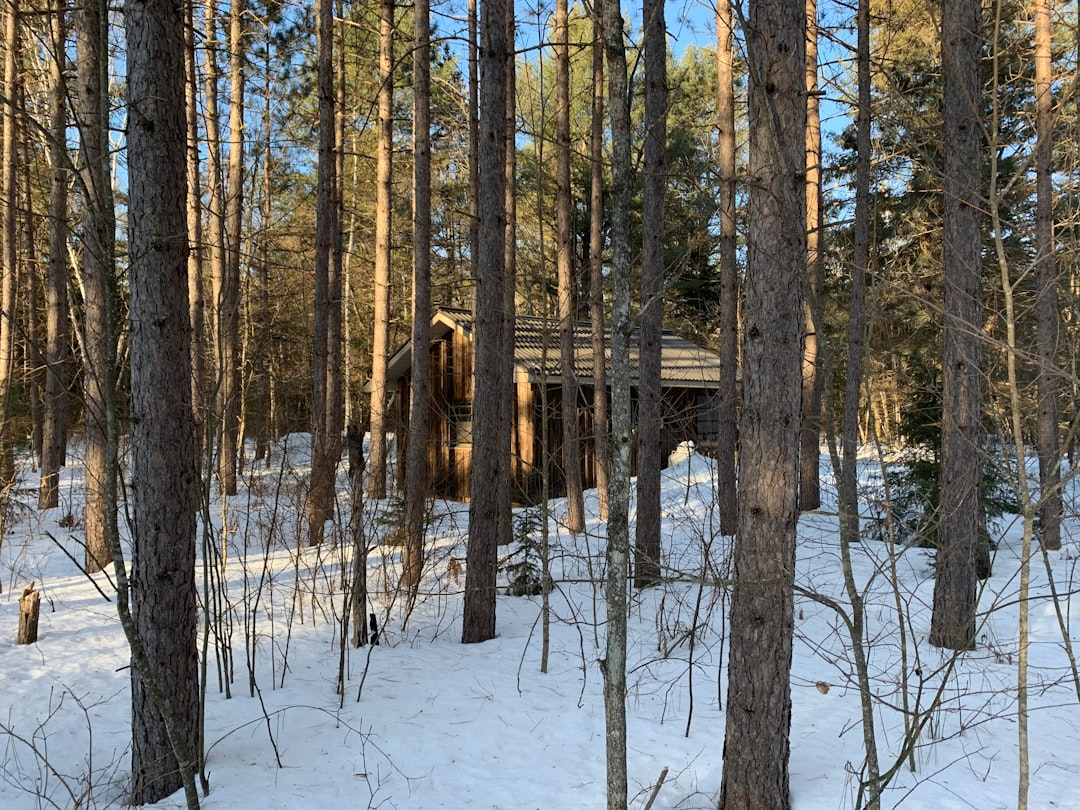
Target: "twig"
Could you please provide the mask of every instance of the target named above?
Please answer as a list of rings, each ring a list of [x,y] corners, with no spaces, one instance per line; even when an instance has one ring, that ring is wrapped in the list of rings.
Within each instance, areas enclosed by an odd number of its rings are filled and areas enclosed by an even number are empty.
[[[48,531],[43,532],[75,565],[78,569],[94,586],[99,593],[106,601],[111,602],[111,598],[104,592],[93,577],[77,559]],[[81,542],[77,538],[71,537],[76,542]]]

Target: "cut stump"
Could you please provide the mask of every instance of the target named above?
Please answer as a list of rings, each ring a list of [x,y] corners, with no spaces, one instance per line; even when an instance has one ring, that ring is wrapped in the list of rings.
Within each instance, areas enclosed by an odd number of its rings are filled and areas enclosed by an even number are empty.
[[[19,601],[20,611],[17,643],[20,645],[37,643],[38,631],[40,604],[40,593],[34,590],[33,584],[24,587]]]

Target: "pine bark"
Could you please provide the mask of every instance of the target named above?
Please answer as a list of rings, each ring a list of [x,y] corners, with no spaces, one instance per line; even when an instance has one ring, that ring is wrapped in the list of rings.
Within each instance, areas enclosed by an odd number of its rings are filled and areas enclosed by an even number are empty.
[[[981,436],[981,345],[982,313],[980,261],[983,231],[980,172],[981,166],[980,58],[982,42],[980,0],[955,0],[942,6],[942,59],[944,83],[944,142],[950,146],[945,154],[943,271],[944,283],[942,460],[934,601],[930,643],[953,650],[972,649],[975,643],[976,563],[983,517],[979,502],[982,463]]]
[[[17,111],[14,101],[18,96],[17,54],[19,49],[18,0],[13,0],[8,6],[5,21],[5,52],[3,93],[10,102],[3,105],[2,150],[3,171],[0,186],[3,208],[2,276],[0,280],[0,491],[4,491],[13,484],[15,474],[13,445],[13,403],[15,363],[15,327],[18,249],[17,244],[17,167],[16,125]]]
[[[333,393],[330,382],[332,353],[330,343],[333,330],[331,320],[334,252],[339,233],[338,210],[334,198],[337,187],[335,150],[336,142],[333,43],[333,0],[317,0],[315,9],[318,68],[318,155],[316,207],[314,318],[312,365],[312,465],[308,493],[309,545],[319,545],[323,540],[325,523],[333,517],[335,476],[337,459],[333,454],[334,440],[329,431],[332,425]]]
[[[848,544],[858,541],[860,528],[857,483],[857,464],[860,397],[865,349],[867,279],[870,257],[870,174],[872,154],[871,127],[871,89],[869,0],[860,0],[857,13],[858,40],[857,55],[858,101],[856,124],[856,163],[854,235],[845,380],[841,433],[841,470],[838,484],[841,539]]]
[[[471,475],[470,516],[462,643],[482,642],[494,637],[497,553],[503,506],[510,493],[500,492],[501,468],[509,459],[499,457],[502,444],[499,434],[503,421],[500,414],[504,383],[501,371],[506,333],[506,146],[507,62],[512,53],[507,38],[507,16],[512,12],[506,0],[484,0],[480,3],[479,110],[479,209],[478,248],[475,267],[476,283],[474,350],[473,455]]]
[[[193,413],[191,407],[187,255],[183,16],[180,5],[164,0],[129,0],[125,7],[127,46],[129,204],[132,500],[134,524],[133,620],[152,671],[132,667],[132,803],[155,803],[182,787],[181,772],[197,760],[199,698],[196,636],[195,535],[198,494]],[[168,728],[143,676],[149,677],[164,695],[173,724]]]
[[[406,468],[406,536],[403,565],[402,587],[414,601],[422,573],[426,530],[425,511],[428,477],[428,431],[430,406],[431,260],[431,149],[430,126],[430,8],[427,0],[420,0],[414,6],[413,87],[414,95],[413,168],[413,275],[412,302],[413,307],[411,386]]]
[[[245,89],[245,43],[244,20],[246,5],[244,0],[232,0],[229,12],[229,74],[228,153],[226,168],[224,227],[225,247],[220,298],[216,303],[219,308],[220,376],[218,395],[218,417],[220,424],[218,455],[218,475],[222,492],[227,495],[236,495],[238,459],[240,445],[241,385],[240,304],[242,219],[244,207],[244,176],[245,150],[244,127]]]
[[[637,514],[634,571],[635,587],[646,587],[659,581],[661,546],[660,491],[662,418],[661,411],[661,339],[664,299],[664,196],[666,187],[667,43],[663,0],[646,0],[643,4],[645,59],[645,125],[642,228],[642,271],[640,295],[637,473]]]
[[[719,323],[720,344],[719,349],[720,365],[718,399],[718,431],[716,455],[717,471],[717,494],[721,533],[730,537],[736,533],[737,519],[736,448],[737,442],[737,376],[739,332],[738,324],[739,285],[737,268],[736,191],[736,158],[734,59],[734,30],[731,0],[717,0],[717,37],[718,88],[717,107],[718,170],[720,182],[719,289],[720,296]]]
[[[80,145],[79,161],[83,199],[78,233],[83,246],[82,271],[83,314],[82,327],[83,396],[86,451],[85,463],[85,568],[91,572],[99,571],[111,561],[107,493],[112,487],[108,448],[107,404],[111,395],[111,383],[109,367],[110,341],[114,341],[112,290],[114,267],[114,213],[109,167],[107,54],[108,32],[108,8],[105,0],[78,4],[75,11],[77,90],[75,98]]]
[[[393,83],[393,16],[395,6],[393,0],[381,0],[380,5],[379,40],[378,143],[376,161],[375,250],[374,256],[372,358],[370,409],[371,451],[368,466],[367,495],[372,498],[385,498],[387,489],[387,364],[389,340],[391,239],[392,229]],[[413,372],[415,385],[415,353]],[[414,87],[414,105],[417,99]]]
[[[573,534],[584,530],[584,510],[578,406],[580,390],[575,368],[575,342],[576,308],[574,255],[573,251],[570,122],[570,68],[567,0],[557,0],[554,31],[556,72],[556,250],[561,383],[562,462],[567,502],[566,527]]]
[[[599,519],[606,520],[609,513],[610,433],[607,381],[607,342],[605,325],[604,228],[604,65],[602,3],[593,3],[592,91],[590,142],[590,193],[589,212],[590,298],[591,342],[593,353],[593,435]]]
[[[761,0],[751,5],[747,36],[750,145],[746,304],[738,525],[735,544],[726,730],[720,805],[724,810],[785,810],[790,807],[789,774],[794,573],[799,469],[801,373],[803,338],[803,275],[806,269],[805,208],[805,131],[806,11],[804,0]]]
[[[49,237],[49,259],[47,267],[46,304],[45,394],[39,496],[39,509],[56,508],[59,504],[59,471],[65,462],[67,441],[67,408],[69,340],[67,291],[70,273],[68,262],[68,235],[70,227],[68,220],[68,156],[65,149],[67,117],[66,113],[67,87],[64,78],[65,65],[64,48],[67,26],[63,7],[54,12],[51,22],[54,56],[50,69],[50,165],[51,171]]]
[[[194,0],[184,0],[185,24],[185,89],[186,99],[188,183],[187,212],[189,248],[188,271],[189,318],[191,328],[192,402],[197,434],[197,446],[202,454],[206,415],[205,408],[207,392],[205,305],[203,224],[202,219],[202,185],[198,101],[198,75],[196,70]]]
[[[824,297],[824,244],[822,206],[821,136],[820,107],[818,88],[818,47],[817,0],[806,0],[807,32],[806,71],[806,173],[807,299],[805,305],[805,329],[802,372],[803,376],[801,443],[800,458],[800,508],[804,511],[818,509],[822,503],[819,471],[822,397],[821,338]]]
[[[1062,511],[1060,441],[1058,402],[1060,387],[1058,282],[1054,247],[1053,172],[1054,113],[1052,91],[1052,49],[1049,0],[1034,0],[1035,32],[1036,174],[1036,256],[1038,287],[1036,303],[1036,322],[1038,357],[1037,375],[1039,458],[1041,501],[1039,517],[1039,538],[1044,549],[1052,550],[1061,549],[1061,515]]]

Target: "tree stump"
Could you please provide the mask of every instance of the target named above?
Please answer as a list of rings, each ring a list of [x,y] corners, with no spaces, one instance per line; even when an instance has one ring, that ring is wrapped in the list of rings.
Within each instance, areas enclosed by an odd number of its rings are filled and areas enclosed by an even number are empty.
[[[17,643],[20,645],[36,643],[38,638],[38,629],[40,606],[40,592],[35,591],[32,584],[24,587],[19,601],[20,611]]]

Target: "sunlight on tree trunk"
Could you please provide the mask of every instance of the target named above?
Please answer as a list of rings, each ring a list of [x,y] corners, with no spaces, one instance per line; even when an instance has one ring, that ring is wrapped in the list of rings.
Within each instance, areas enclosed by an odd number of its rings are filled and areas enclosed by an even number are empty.
[[[732,0],[718,0],[716,18],[717,44],[717,110],[718,170],[720,186],[719,214],[720,224],[719,249],[719,291],[720,375],[718,391],[717,494],[721,534],[728,536],[735,535],[737,522],[736,469],[737,421],[738,308],[739,288],[737,263],[736,186],[735,158],[736,150]]]
[[[661,339],[663,326],[665,237],[664,216],[664,198],[666,189],[667,111],[667,50],[663,0],[647,0],[643,3],[645,62],[645,107],[642,230],[642,258],[638,399],[639,411],[637,429],[637,516],[634,561],[634,583],[639,588],[658,583],[661,572],[661,515],[660,494],[662,418],[661,407]]]
[[[480,21],[479,210],[479,247],[475,268],[477,287],[474,334],[474,380],[472,466],[462,643],[482,642],[495,636],[495,613],[497,550],[505,493],[499,491],[500,469],[509,459],[499,457],[502,442],[498,433],[503,423],[500,414],[502,376],[500,370],[506,332],[506,276],[506,83],[510,46],[507,40],[507,15],[511,12],[506,0],[482,0]]]
[[[584,530],[584,514],[578,410],[580,393],[575,367],[575,331],[577,312],[574,289],[576,283],[573,252],[570,125],[570,64],[567,15],[567,0],[556,0],[554,39],[555,43],[556,83],[556,250],[561,386],[562,459],[567,499],[566,529],[575,534]]]
[[[942,363],[943,381],[940,502],[931,644],[955,650],[973,649],[976,600],[976,559],[983,519],[979,504],[982,463],[981,434],[981,342],[982,338],[981,265],[982,240],[980,186],[982,143],[978,101],[981,97],[980,58],[982,44],[980,0],[954,0],[942,8],[942,56],[944,80],[944,142],[950,145],[945,154],[943,270],[945,286]]]
[[[735,547],[724,764],[720,801],[721,810],[785,810],[790,807],[789,772],[791,709],[790,675],[793,638],[793,603],[799,460],[803,308],[802,291],[806,269],[805,208],[806,111],[805,107],[806,45],[806,11],[804,0],[760,0],[752,5],[749,25],[744,22],[749,68],[749,176],[756,179],[749,191],[743,405],[739,426],[741,440],[738,527]]]

